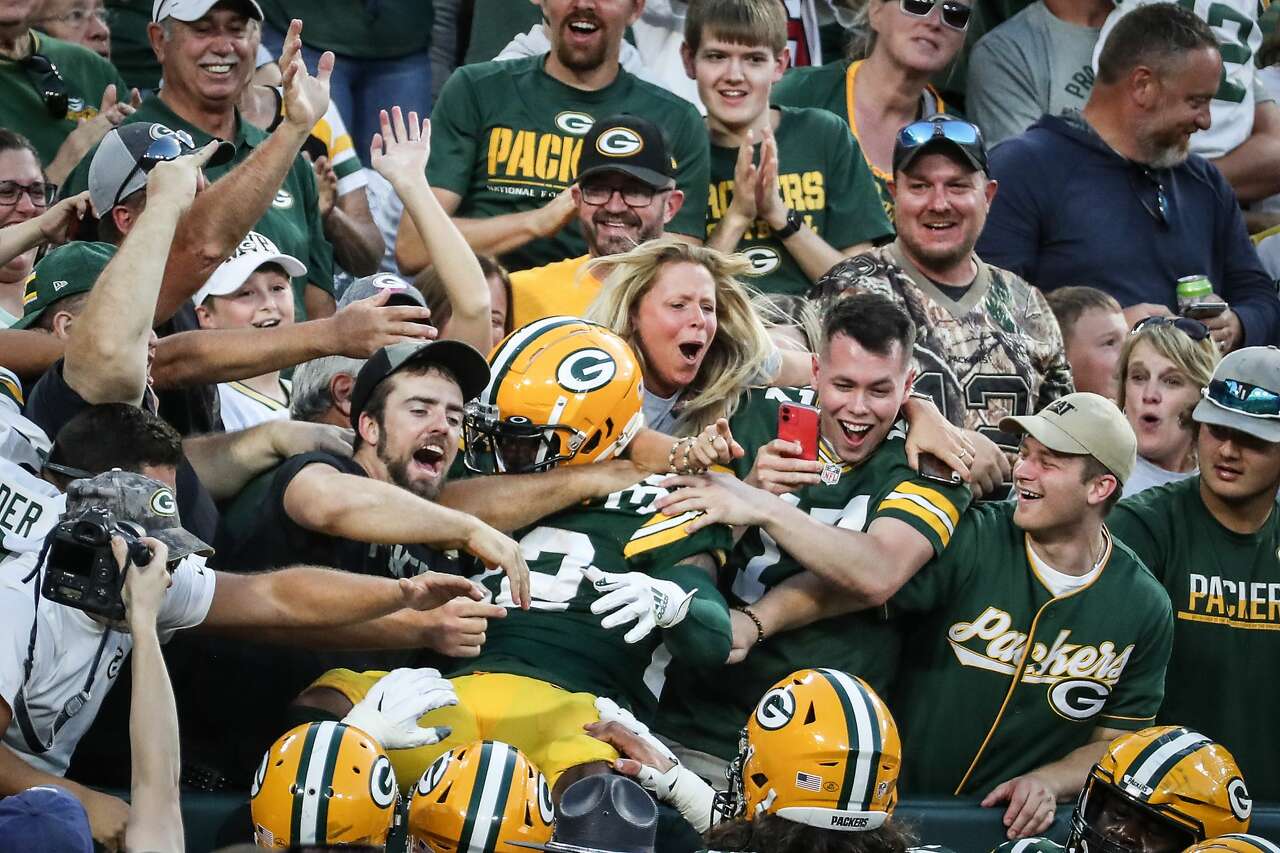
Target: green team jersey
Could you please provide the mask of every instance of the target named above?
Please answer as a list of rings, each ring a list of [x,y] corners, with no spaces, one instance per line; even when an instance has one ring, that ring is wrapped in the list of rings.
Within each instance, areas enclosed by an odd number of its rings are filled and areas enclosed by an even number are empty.
[[[651,718],[664,682],[665,667],[685,646],[675,632],[693,641],[695,655],[702,651],[723,661],[729,650],[728,608],[704,570],[680,562],[694,555],[709,554],[721,561],[733,541],[729,528],[716,524],[691,535],[683,527],[697,515],[694,512],[671,518],[655,511],[655,501],[669,493],[658,484],[667,478],[657,475],[600,500],[558,512],[515,534],[530,569],[532,603],[528,612],[515,606],[510,593],[509,581],[500,570],[483,572],[475,578],[488,589],[494,602],[508,608],[506,618],[489,622],[482,655],[451,673],[500,672],[537,678],[575,692],[585,692],[614,699],[644,719]],[[628,645],[622,637],[635,623],[606,630],[599,624],[604,617],[590,612],[590,605],[600,597],[583,575],[586,568],[594,566],[608,573],[640,572],[677,583],[686,590],[698,589],[687,618],[673,629],[654,632],[639,642]],[[695,648],[713,633],[717,642]]]
[[[298,323],[306,317],[303,294],[308,281],[328,292],[333,293],[333,250],[324,234],[318,208],[318,196],[313,172],[305,160],[298,156],[263,217],[252,228],[272,240],[282,253],[298,258],[307,266],[307,274],[293,278],[295,313]],[[155,95],[145,99],[140,107],[125,122],[152,122],[189,133],[198,147],[215,139],[177,115]],[[236,117],[235,154],[231,162],[218,166],[205,166],[204,173],[210,181],[217,180],[251,155],[254,149],[267,139],[267,134],[243,119],[237,111]],[[88,169],[96,148],[85,156],[68,178],[61,193],[65,197],[88,188]]]
[[[1275,693],[1270,674],[1280,669],[1280,513],[1274,510],[1261,529],[1252,534],[1235,533],[1222,526],[1205,507],[1200,491],[1199,475],[1174,483],[1149,489],[1120,502],[1107,520],[1115,536],[1129,546],[1152,570],[1172,599],[1175,618],[1174,642],[1170,670],[1181,675],[1169,680],[1157,722],[1193,727],[1227,746],[1241,767],[1252,795],[1259,800],[1280,800],[1280,735],[1273,718]]]
[[[857,145],[844,122],[825,110],[782,107],[775,135],[778,148],[778,185],[787,208],[802,213],[806,225],[838,251],[859,243],[881,240],[894,232],[879,202],[878,190]],[[757,219],[745,232],[736,250],[747,254],[757,275],[749,283],[763,292],[805,295],[812,282],[763,219]],[[709,232],[721,221],[732,200],[738,148],[710,146],[710,189],[707,219]]]
[[[642,116],[662,127],[676,168],[676,183],[688,199],[700,198],[708,185],[708,134],[697,111],[689,102],[619,69],[616,79],[603,89],[588,92],[566,85],[544,72],[545,55],[458,67],[448,80],[432,110],[432,141],[427,173],[431,186],[461,195],[455,217],[482,218],[531,210],[543,206],[575,181],[583,137],[595,120],[624,112]],[[525,269],[587,254],[587,247],[575,222],[552,237],[533,241],[503,257],[509,269]],[[705,211],[697,204],[687,202],[665,230],[701,239],[705,237]]]
[[[823,65],[791,68],[773,88],[771,100],[775,105],[824,109],[844,119],[855,141],[859,136],[855,110],[856,98],[855,79],[863,61],[844,60]],[[941,112],[957,115],[943,100],[937,91],[929,85],[921,94],[918,116],[922,118]],[[893,201],[886,186],[893,179],[891,174],[867,162],[878,189],[887,219],[893,222]]]
[[[831,667],[863,678],[884,695],[897,668],[901,632],[883,607],[832,618],[768,638],[753,648],[744,663],[708,669],[673,663],[668,690],[662,695],[657,730],[684,745],[728,760],[738,753],[738,733],[763,694],[777,681],[800,668]],[[877,518],[890,517],[907,523],[927,539],[937,555],[944,550],[971,496],[967,486],[946,486],[922,479],[906,464],[905,433],[900,424],[891,429],[883,444],[857,467],[839,462],[823,440],[819,457],[828,464],[827,481],[781,497],[824,524],[864,532]],[[762,530],[750,527],[736,546],[724,571],[723,592],[732,605],[749,605],[759,600],[771,587],[806,569]],[[774,388],[748,391],[731,422],[732,433],[747,452],[735,465],[735,474],[745,478],[759,449],[777,436],[778,408],[784,401],[812,405],[815,392],[809,388]]]
[[[427,50],[431,41],[433,9],[431,0],[379,0],[372,2],[352,0],[258,0],[267,22],[279,32],[286,32],[292,18],[305,19],[304,40],[307,46],[318,51],[330,50],[342,57],[365,59],[391,59]]]
[[[118,99],[128,101],[129,91],[124,80],[112,64],[88,49],[32,30],[29,34],[33,54],[41,54],[58,70],[68,97],[66,117],[56,119],[51,117],[35,82],[29,78],[23,63],[0,58],[0,126],[20,133],[34,144],[44,167],[52,161],[66,138],[77,126],[81,119],[91,119],[97,115],[107,85],[116,84]]]
[[[990,852],[993,853],[1060,853],[1065,850],[1063,846],[1045,838],[1033,837],[1003,843]]]
[[[947,550],[909,581],[890,603],[896,609],[917,614],[904,646],[892,707],[906,745],[902,778],[904,796],[957,795],[983,796],[997,784],[1061,758],[1089,741],[1096,727],[1136,730],[1152,724],[1161,703],[1173,629],[1168,596],[1131,550],[1108,535],[1098,574],[1083,587],[1056,597],[1032,560],[1026,534],[1013,522],[1014,502],[976,504],[961,521]]]

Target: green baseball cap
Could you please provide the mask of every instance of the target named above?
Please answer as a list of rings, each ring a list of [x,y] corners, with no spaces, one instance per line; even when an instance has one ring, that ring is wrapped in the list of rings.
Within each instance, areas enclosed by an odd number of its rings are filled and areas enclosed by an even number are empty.
[[[23,297],[24,314],[11,328],[24,330],[35,324],[47,308],[66,297],[89,292],[118,249],[109,243],[76,241],[54,249],[37,264],[26,282]]]

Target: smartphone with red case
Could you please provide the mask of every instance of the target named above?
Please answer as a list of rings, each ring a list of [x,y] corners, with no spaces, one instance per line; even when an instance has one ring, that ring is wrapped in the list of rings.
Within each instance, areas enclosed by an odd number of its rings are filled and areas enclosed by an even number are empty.
[[[778,438],[799,443],[802,449],[797,459],[818,460],[819,410],[815,407],[798,404],[784,403],[779,406],[777,434]]]

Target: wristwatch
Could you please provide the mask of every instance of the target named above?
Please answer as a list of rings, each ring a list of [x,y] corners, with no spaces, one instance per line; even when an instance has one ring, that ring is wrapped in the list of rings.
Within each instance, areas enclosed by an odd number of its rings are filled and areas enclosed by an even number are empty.
[[[778,239],[784,240],[795,234],[801,227],[804,223],[803,217],[796,210],[792,209],[788,213],[785,226],[775,231],[774,234]]]

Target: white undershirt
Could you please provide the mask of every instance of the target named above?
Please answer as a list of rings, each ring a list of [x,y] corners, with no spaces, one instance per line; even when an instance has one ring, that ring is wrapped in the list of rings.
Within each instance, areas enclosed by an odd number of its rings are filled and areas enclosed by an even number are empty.
[[[1072,575],[1061,572],[1051,566],[1035,553],[1034,548],[1028,547],[1027,552],[1034,568],[1055,598],[1070,594],[1092,583],[1102,571],[1105,557],[1109,550],[1109,535],[1104,530],[1104,544],[1098,560],[1086,575]]]

